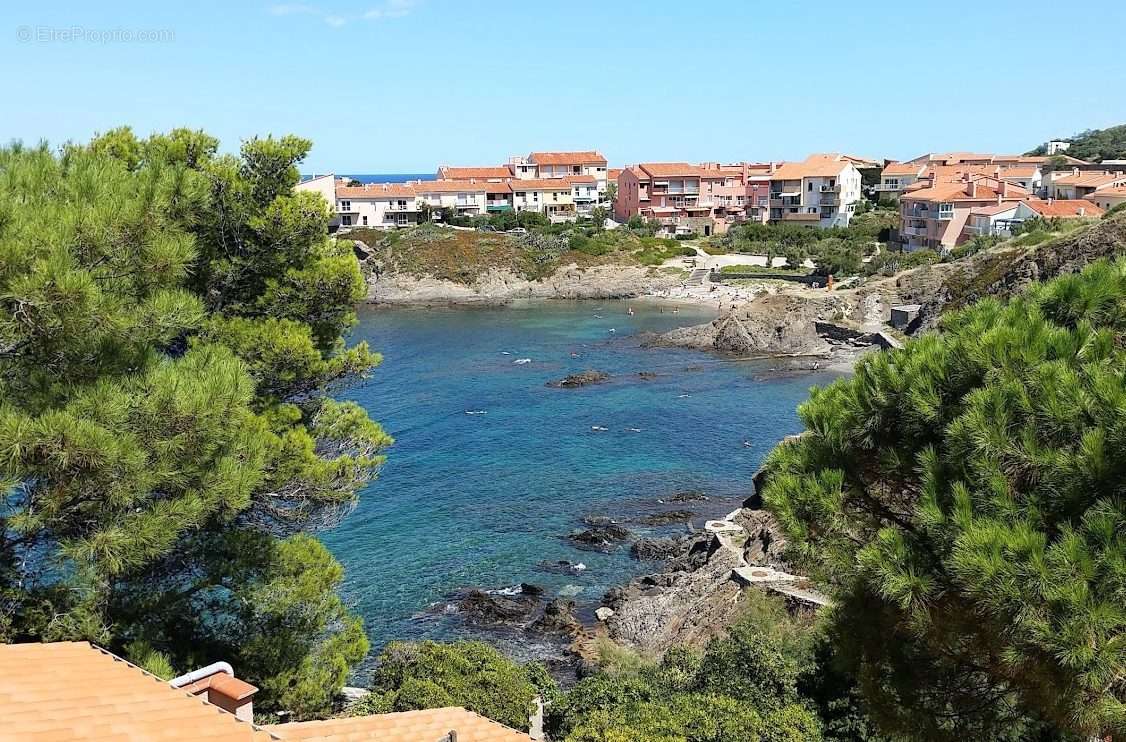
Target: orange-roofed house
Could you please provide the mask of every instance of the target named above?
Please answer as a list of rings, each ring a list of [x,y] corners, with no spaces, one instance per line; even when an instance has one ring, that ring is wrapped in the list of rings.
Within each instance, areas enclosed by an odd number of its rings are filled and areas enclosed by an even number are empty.
[[[1030,199],[1019,202],[1016,214],[1018,220],[1023,220],[1035,218],[1052,219],[1064,219],[1097,218],[1104,214],[1105,210],[1089,200],[1081,199],[1050,199]]]
[[[101,740],[247,742],[271,742],[279,740],[313,740],[327,742],[532,742],[532,737],[461,708],[447,708],[262,726],[253,724],[252,699],[258,688],[235,677],[230,666],[222,661],[167,682],[88,642],[60,642],[56,643],[0,645],[0,740],[26,742]]]
[[[1105,188],[1097,191],[1088,196],[1086,200],[1092,201],[1094,203],[1105,212],[1110,210],[1126,202],[1126,187],[1117,187]]]
[[[927,169],[927,164],[918,162],[893,162],[888,164],[882,169],[880,183],[876,184],[874,188],[879,198],[885,198],[897,200],[908,187],[920,180]]]
[[[572,184],[567,178],[555,178],[551,179],[517,179],[510,183],[513,193],[513,205],[516,211],[535,211],[559,218],[571,216],[576,213]]]
[[[417,223],[421,201],[420,195],[410,183],[394,183],[347,185],[337,182],[334,192],[335,200],[335,209],[341,228],[362,227],[389,229],[408,226]]]
[[[899,235],[906,251],[928,248],[942,253],[967,240],[971,236],[966,230],[972,211],[979,208],[1024,200],[1030,197],[1029,192],[1007,182],[984,176],[967,175],[955,182],[941,182],[904,192],[900,200],[900,222]]]
[[[490,185],[487,181],[467,180],[431,180],[429,181],[414,181],[411,185],[423,203],[434,209],[452,208],[458,215],[475,216],[486,213],[487,195]]]
[[[853,161],[839,154],[812,154],[803,161],[784,163],[771,174],[770,221],[822,228],[847,226],[861,197],[862,175]]]
[[[1047,195],[1055,199],[1073,200],[1078,199],[1088,199],[1098,191],[1126,186],[1126,170],[1119,169],[1111,170],[1083,170],[1077,167],[1070,170],[1052,172],[1046,185]]]

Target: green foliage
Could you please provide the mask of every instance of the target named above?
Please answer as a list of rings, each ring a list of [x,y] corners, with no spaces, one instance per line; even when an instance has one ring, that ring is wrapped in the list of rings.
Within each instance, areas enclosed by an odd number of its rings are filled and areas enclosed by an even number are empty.
[[[832,668],[832,652],[820,627],[789,616],[781,602],[757,591],[748,593],[749,610],[726,636],[710,642],[702,655],[683,648],[671,648],[659,663],[652,663],[619,649],[604,649],[598,673],[583,679],[547,709],[546,727],[553,738],[570,742],[650,741],[691,742],[834,740],[879,740],[869,727],[849,681]]]
[[[379,359],[363,345],[347,348],[341,339],[364,285],[350,246],[326,238],[328,210],[322,203],[291,191],[309,142],[292,137],[247,141],[239,157],[218,157],[216,139],[186,128],[140,140],[123,127],[56,155],[46,148],[0,148],[0,473],[7,505],[0,515],[0,640],[90,639],[119,651],[161,676],[225,658],[262,689],[257,701],[262,709],[287,708],[299,718],[322,712],[369,645],[360,625],[336,596],[342,569],[320,543],[299,531],[335,522],[375,474],[390,440],[362,409],[325,398],[326,386],[368,372]]]
[[[392,642],[382,651],[370,695],[350,707],[349,712],[358,715],[382,712],[460,706],[517,729],[528,730],[530,716],[536,711],[535,698],[541,694],[547,701],[558,695],[557,687],[541,664],[534,663],[524,666],[514,663],[489,645],[479,642],[461,642],[449,644],[425,641],[417,643]]]
[[[734,226],[724,235],[712,241],[718,252],[736,252],[774,257],[784,256],[791,267],[801,266],[808,258],[814,263],[816,274],[853,275],[868,271],[863,259],[888,240],[891,228],[898,224],[898,215],[895,211],[871,206],[870,202],[862,202],[868,205],[856,212],[847,228],[815,229],[787,223],[771,224],[752,223]]]
[[[1125,659],[1121,648],[1126,630],[1126,522],[1121,486],[1126,469],[1126,357],[1126,263],[1120,260],[1036,286],[1006,305],[990,299],[944,317],[941,332],[912,340],[903,350],[867,357],[851,378],[814,391],[799,411],[808,431],[799,439],[779,446],[769,457],[765,499],[789,535],[794,560],[835,591],[834,630],[844,665],[857,676],[875,717],[889,731],[922,739],[1010,739],[1118,736],[1126,730]]]
[[[875,256],[864,266],[865,275],[879,275],[892,276],[902,271],[939,262],[943,258],[936,252],[929,249],[922,249],[910,251],[884,249],[880,254]]]
[[[1126,159],[1126,124],[1099,130],[1095,129],[1082,132],[1071,137],[1058,141],[1066,141],[1072,143],[1065,155],[1085,160],[1097,162],[1110,159]],[[1042,145],[1028,153],[1032,155],[1043,155],[1047,153],[1046,145]]]

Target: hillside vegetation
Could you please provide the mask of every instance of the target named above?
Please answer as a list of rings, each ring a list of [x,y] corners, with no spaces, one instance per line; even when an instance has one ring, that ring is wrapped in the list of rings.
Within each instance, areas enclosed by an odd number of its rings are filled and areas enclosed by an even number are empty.
[[[583,267],[606,265],[656,266],[675,256],[695,254],[693,250],[680,242],[638,234],[625,228],[609,231],[571,225],[569,229],[556,231],[534,229],[522,234],[453,229],[431,224],[426,224],[400,231],[354,230],[343,237],[361,240],[374,250],[374,259],[381,272],[433,278],[469,285],[491,270],[503,270],[529,280],[546,278],[562,267],[573,264]]]
[[[1126,124],[1103,129],[1094,129],[1085,131],[1056,141],[1066,141],[1072,143],[1066,154],[1080,159],[1097,162],[1110,159],[1126,159]],[[1044,144],[1029,152],[1028,155],[1047,155],[1047,146]]]

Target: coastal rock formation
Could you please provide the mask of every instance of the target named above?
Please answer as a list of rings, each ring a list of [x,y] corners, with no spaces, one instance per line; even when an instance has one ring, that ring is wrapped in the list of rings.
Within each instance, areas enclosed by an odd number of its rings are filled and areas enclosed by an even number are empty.
[[[687,523],[691,518],[695,516],[695,512],[688,510],[672,510],[654,513],[644,516],[640,519],[642,523],[649,526],[658,526]]]
[[[557,381],[548,382],[546,386],[558,388],[573,388],[602,383],[610,379],[610,375],[606,372],[590,369],[569,375]]]
[[[665,560],[684,555],[694,539],[692,536],[683,536],[659,537],[650,537],[640,538],[631,545],[630,554],[638,560]]]
[[[611,639],[644,652],[660,653],[675,645],[682,644],[700,646],[734,620],[741,606],[742,588],[731,579],[732,570],[741,565],[740,554],[728,549],[716,549],[699,569],[683,572],[665,572],[636,579],[624,587],[612,589],[603,601],[615,612],[606,622]]]
[[[740,509],[721,522],[725,526],[722,533],[693,535],[667,540],[641,539],[634,547],[668,546],[667,553],[672,554],[663,571],[636,579],[624,586],[613,588],[603,597],[603,605],[615,612],[606,619],[609,638],[647,653],[660,653],[677,644],[701,646],[728,626],[737,618],[743,603],[743,586],[733,578],[734,570],[752,565],[780,565],[785,543],[777,524],[767,511]]]
[[[582,625],[575,614],[575,601],[559,598],[555,598],[547,603],[544,607],[543,613],[529,625],[528,630],[538,633],[550,634],[577,635],[582,629]]]
[[[493,269],[476,278],[471,285],[398,273],[382,273],[369,278],[367,299],[370,303],[401,305],[454,304],[467,303],[505,303],[518,299],[539,298],[592,299],[632,298],[672,287],[682,280],[679,275],[672,275],[648,267],[615,265],[583,267],[573,264],[561,268],[545,279],[530,281],[507,270]]]
[[[834,294],[815,299],[809,297],[778,293],[761,296],[722,315],[711,323],[673,330],[647,339],[646,344],[657,347],[681,347],[745,355],[791,355],[828,357],[833,347],[817,333],[814,322],[831,318],[840,310]]]
[[[521,590],[513,595],[509,595],[477,589],[471,589],[463,593],[454,603],[459,614],[468,622],[494,625],[503,624],[521,624],[529,618],[538,606],[543,592],[542,588],[525,591],[522,585]]]
[[[589,528],[571,533],[567,536],[577,547],[605,551],[611,550],[618,544],[627,540],[631,535],[628,529],[608,518],[588,517],[583,520]]]

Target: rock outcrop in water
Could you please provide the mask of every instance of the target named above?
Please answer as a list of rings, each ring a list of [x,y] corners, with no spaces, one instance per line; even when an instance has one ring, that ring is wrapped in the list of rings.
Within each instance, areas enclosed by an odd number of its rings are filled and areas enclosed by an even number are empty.
[[[589,369],[587,370],[569,375],[557,381],[548,382],[546,386],[557,388],[574,388],[602,383],[610,379],[610,375],[602,371]]]

